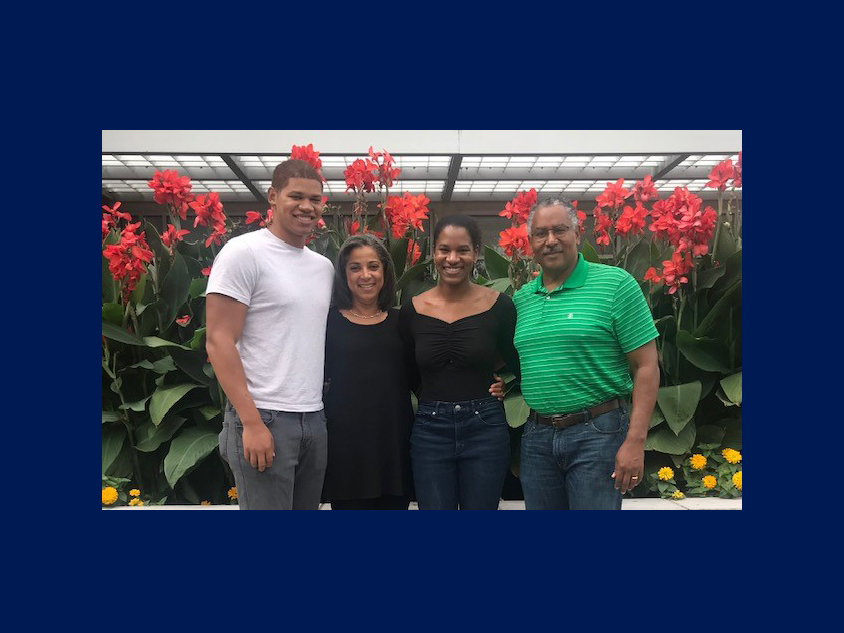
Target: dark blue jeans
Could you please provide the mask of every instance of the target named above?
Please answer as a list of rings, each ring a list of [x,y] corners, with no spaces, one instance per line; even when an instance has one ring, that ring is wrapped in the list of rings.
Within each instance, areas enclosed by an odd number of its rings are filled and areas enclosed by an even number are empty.
[[[588,414],[586,421],[564,429],[558,429],[528,420],[523,427],[519,476],[523,491],[527,510],[620,510],[622,499],[620,491],[615,489],[615,480],[610,477],[614,470],[616,453],[626,437],[629,421],[627,409],[619,408],[589,419]]]
[[[494,396],[478,400],[458,402],[420,401],[411,434],[411,461],[419,510],[476,510],[497,510],[510,460],[509,432],[503,406]]]

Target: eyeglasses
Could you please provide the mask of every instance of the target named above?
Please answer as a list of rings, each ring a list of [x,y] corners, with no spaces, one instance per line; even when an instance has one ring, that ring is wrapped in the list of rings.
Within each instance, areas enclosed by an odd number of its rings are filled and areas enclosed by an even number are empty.
[[[531,235],[534,239],[541,240],[546,240],[551,231],[556,239],[561,240],[570,231],[570,227],[562,226],[552,227],[552,230],[540,228],[532,231]]]

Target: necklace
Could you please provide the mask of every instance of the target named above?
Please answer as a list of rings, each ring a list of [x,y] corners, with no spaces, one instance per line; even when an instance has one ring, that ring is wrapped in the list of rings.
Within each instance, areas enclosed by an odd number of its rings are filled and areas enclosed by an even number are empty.
[[[381,315],[383,311],[379,309],[375,314],[367,316],[359,314],[350,309],[349,308],[349,313],[356,317],[363,319],[368,319],[375,318]]]

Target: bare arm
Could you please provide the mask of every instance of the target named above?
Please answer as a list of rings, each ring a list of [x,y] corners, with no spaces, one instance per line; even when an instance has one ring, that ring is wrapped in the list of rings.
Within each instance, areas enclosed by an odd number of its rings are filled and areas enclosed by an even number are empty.
[[[206,350],[215,373],[230,402],[235,409],[243,425],[244,457],[261,472],[272,465],[274,450],[272,435],[263,422],[247,387],[246,377],[236,344],[241,335],[246,316],[247,306],[227,296],[215,293],[209,293],[206,298]]]
[[[642,482],[644,469],[644,448],[651,415],[655,406],[660,377],[658,365],[656,342],[653,340],[628,353],[627,357],[633,381],[632,406],[628,433],[624,442],[617,452],[615,470],[613,476],[616,480],[616,488],[621,489],[622,494]]]

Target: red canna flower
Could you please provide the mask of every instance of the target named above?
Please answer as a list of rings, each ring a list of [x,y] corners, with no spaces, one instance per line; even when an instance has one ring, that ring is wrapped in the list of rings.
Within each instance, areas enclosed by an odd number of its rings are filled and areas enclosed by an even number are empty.
[[[118,209],[121,205],[121,201],[117,201],[112,208],[105,205],[102,206],[103,209],[113,217],[115,221],[121,219],[131,222],[131,218],[130,214],[118,211]]]
[[[577,210],[576,213],[578,220],[578,231],[582,233],[584,229],[584,226],[586,218],[587,217],[585,212]]]
[[[511,202],[506,203],[504,210],[499,213],[499,216],[507,218],[512,220],[514,225],[522,224],[526,222],[532,207],[536,204],[537,198],[537,193],[534,187],[528,191],[518,193]]]
[[[739,152],[737,162],[734,168],[733,179],[734,187],[738,188],[742,188],[742,152]]]
[[[612,219],[601,211],[599,206],[594,208],[593,215],[595,223],[594,226],[593,231],[596,236],[596,244],[603,246],[608,246],[610,242],[608,233],[608,229],[612,227]]]
[[[411,266],[417,263],[421,255],[420,249],[417,243],[413,240],[409,240],[408,242],[407,259],[410,263]]]
[[[210,276],[212,266],[208,266],[208,267],[201,269],[201,274],[205,276]]]
[[[313,149],[313,144],[309,144],[306,146],[299,146],[293,145],[291,152],[290,159],[296,159],[304,161],[308,163],[312,166],[319,172],[322,166],[322,162],[319,156],[321,154]]]
[[[427,206],[431,201],[423,194],[413,195],[406,191],[402,197],[394,196],[389,196],[385,208],[385,215],[392,232],[393,237],[403,237],[409,228],[425,231],[423,221],[428,218],[429,210]]]
[[[660,283],[661,279],[657,273],[654,267],[649,267],[644,276],[644,281],[650,281],[656,283]]]
[[[615,183],[608,182],[606,187],[603,193],[596,197],[597,202],[599,207],[608,207],[617,208],[623,203],[625,199],[633,195],[632,191],[628,190],[623,187],[624,179],[622,178]]]
[[[217,245],[221,245],[221,237],[227,233],[225,225],[226,217],[223,212],[223,208],[220,202],[218,193],[213,192],[208,194],[200,194],[195,201],[190,203],[190,207],[196,212],[195,227],[199,225],[208,226],[212,228],[212,232],[204,243],[207,248],[212,242]]]
[[[189,177],[185,176],[179,176],[176,171],[165,170],[164,172],[156,171],[153,177],[147,184],[154,190],[154,199],[156,203],[169,205],[175,209],[182,220],[187,220],[186,216],[188,205],[195,197],[190,193],[191,185]]]
[[[140,222],[128,225],[122,230],[119,243],[106,246],[103,251],[103,256],[109,261],[109,270],[113,278],[121,284],[121,294],[123,302],[127,302],[131,293],[146,270],[145,264],[152,261],[153,255],[145,239],[145,232],[136,235],[135,231],[140,227]]]
[[[265,226],[262,214],[258,212],[254,211],[246,211],[246,225],[251,224],[255,222],[259,222],[261,227]]]
[[[684,275],[693,268],[693,263],[690,254],[686,251],[685,256],[678,251],[675,250],[670,261],[663,261],[663,273],[664,283],[669,287],[668,294],[674,294],[682,284],[688,283],[688,278]]]
[[[733,178],[733,165],[731,159],[726,159],[714,167],[708,176],[710,180],[706,183],[705,187],[716,188],[720,191],[725,191],[728,181]]]
[[[527,233],[527,224],[510,227],[500,232],[499,246],[503,249],[506,255],[510,257],[517,256],[520,254],[531,257],[532,253]]]
[[[372,192],[375,188],[375,184],[378,180],[376,174],[379,166],[370,160],[356,159],[352,164],[348,166],[344,172],[344,176],[347,187],[346,191],[351,190],[357,192]]]
[[[634,197],[637,202],[642,203],[646,203],[652,200],[658,199],[658,192],[653,182],[650,173],[640,182],[635,183],[634,188]]]
[[[646,219],[648,212],[642,205],[637,203],[636,207],[625,206],[623,211],[616,222],[615,228],[617,234],[624,237],[630,234],[643,234],[645,229]]]
[[[185,315],[181,317],[176,319],[176,323],[183,327],[185,327],[191,320],[191,316],[189,315]]]
[[[168,223],[168,228],[161,236],[162,243],[169,248],[182,240],[184,236],[190,234],[189,230],[177,230],[173,225]]]
[[[373,162],[377,167],[377,176],[376,181],[381,183],[381,185],[390,188],[400,173],[400,169],[393,167],[394,160],[390,154],[385,149],[380,152],[374,152],[371,145],[368,153]]]

